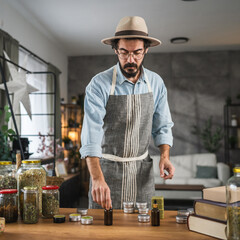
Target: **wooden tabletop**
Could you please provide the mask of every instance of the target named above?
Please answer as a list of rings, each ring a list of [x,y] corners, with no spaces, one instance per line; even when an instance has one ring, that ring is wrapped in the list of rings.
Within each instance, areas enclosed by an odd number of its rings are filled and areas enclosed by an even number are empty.
[[[76,209],[70,208],[60,209],[60,213],[66,215],[66,222],[58,224],[53,223],[52,219],[40,219],[37,224],[23,224],[20,220],[16,223],[12,223],[6,224],[6,228],[4,233],[0,235],[0,240],[46,240],[73,239],[109,239],[113,240],[118,239],[152,239],[175,240],[183,239],[184,240],[201,240],[216,239],[204,235],[189,231],[186,224],[180,224],[176,223],[176,211],[165,211],[165,218],[161,220],[160,226],[155,227],[151,226],[151,223],[138,223],[138,213],[130,214],[124,214],[122,210],[113,210],[113,226],[105,226],[103,221],[104,217],[103,210],[89,209],[87,214],[93,216],[93,225],[82,225],[78,222],[68,222],[68,214],[76,212]]]

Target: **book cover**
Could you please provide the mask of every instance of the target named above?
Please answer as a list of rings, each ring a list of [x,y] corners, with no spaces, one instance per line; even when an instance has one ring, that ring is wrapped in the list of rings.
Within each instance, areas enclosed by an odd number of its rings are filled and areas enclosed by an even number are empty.
[[[203,199],[213,201],[219,202],[226,203],[226,187],[224,186],[219,186],[221,187],[206,188],[202,190],[203,192]],[[231,202],[236,202],[240,201],[240,191],[239,191],[233,196],[232,197]]]
[[[226,234],[226,222],[209,219],[207,218],[194,215],[190,215],[188,218],[187,225],[189,230],[192,231],[206,235],[224,240],[226,240],[227,239]]]
[[[199,199],[194,201],[194,212],[196,215],[205,217],[218,220],[225,221],[227,220],[227,212],[226,203],[222,203],[214,201],[207,200],[201,199]]]

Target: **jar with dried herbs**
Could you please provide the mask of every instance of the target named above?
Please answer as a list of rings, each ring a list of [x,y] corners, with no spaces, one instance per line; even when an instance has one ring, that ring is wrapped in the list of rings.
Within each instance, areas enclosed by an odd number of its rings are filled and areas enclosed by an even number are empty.
[[[0,190],[5,189],[17,189],[17,181],[15,175],[15,168],[11,161],[0,161]]]
[[[6,222],[7,223],[16,222],[18,218],[18,204],[17,189],[3,189],[5,190],[0,190],[0,217],[4,217]]]
[[[23,194],[23,222],[27,224],[33,224],[38,222],[39,216],[39,202],[38,191],[37,187],[32,187],[26,186],[28,187],[23,187],[25,188],[21,190]]]
[[[21,167],[18,169],[17,174],[17,180],[18,188],[19,192],[27,186],[30,187],[37,187],[39,200],[39,212],[40,216],[42,213],[42,187],[46,185],[46,173],[45,169],[41,166],[41,161],[39,160],[23,160],[22,163]],[[23,203],[22,205],[23,198],[21,193],[19,198],[20,204],[20,213],[22,217],[23,215],[23,207]]]
[[[42,216],[45,218],[52,218],[54,215],[59,214],[59,187],[54,185],[48,185],[50,186],[46,186],[42,187],[43,191],[42,192]]]

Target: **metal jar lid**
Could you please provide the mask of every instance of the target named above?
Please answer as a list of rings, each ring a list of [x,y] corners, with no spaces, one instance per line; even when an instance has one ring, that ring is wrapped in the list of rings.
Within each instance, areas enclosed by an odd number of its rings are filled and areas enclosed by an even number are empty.
[[[147,202],[136,202],[136,206],[138,209],[142,208],[141,209],[147,208]]]
[[[123,202],[123,207],[126,208],[133,208],[134,207],[134,203],[131,201],[129,202]]]
[[[93,222],[93,217],[91,216],[85,216],[81,217],[81,224],[88,225],[92,224]]]
[[[69,221],[73,222],[77,222],[81,220],[81,215],[77,213],[71,213],[73,214],[69,214]]]
[[[190,215],[194,214],[194,209],[192,208],[188,208],[187,211],[189,212],[189,216]]]
[[[138,217],[138,221],[141,222],[149,222],[150,220],[150,215],[146,214],[139,214]]]
[[[124,213],[134,213],[134,208],[125,208],[123,209]]]
[[[88,211],[88,209],[86,208],[77,208],[77,213],[80,213],[82,215],[87,215]]]
[[[56,223],[64,223],[65,221],[65,215],[54,215],[53,218],[53,222]]]
[[[189,211],[187,210],[178,210],[177,213],[177,215],[182,216],[188,216],[189,215]]]
[[[176,218],[176,222],[179,223],[187,223],[187,216],[179,215],[177,215]]]
[[[143,208],[145,209],[139,208],[138,210],[139,214],[146,214],[144,215],[148,214],[149,210],[149,208]]]

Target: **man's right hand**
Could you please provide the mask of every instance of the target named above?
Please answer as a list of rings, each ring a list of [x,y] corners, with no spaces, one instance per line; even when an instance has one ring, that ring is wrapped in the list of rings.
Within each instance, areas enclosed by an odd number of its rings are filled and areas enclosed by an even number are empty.
[[[113,207],[112,206],[110,190],[107,184],[104,179],[98,180],[93,180],[92,178],[92,189],[91,194],[92,192],[93,201],[94,201],[100,205],[105,209],[109,209]]]

